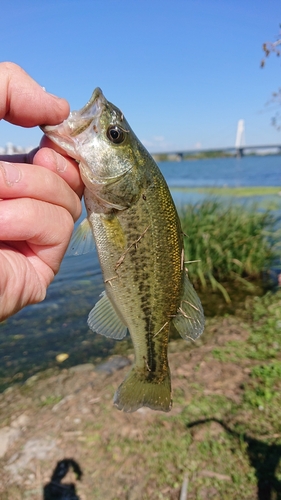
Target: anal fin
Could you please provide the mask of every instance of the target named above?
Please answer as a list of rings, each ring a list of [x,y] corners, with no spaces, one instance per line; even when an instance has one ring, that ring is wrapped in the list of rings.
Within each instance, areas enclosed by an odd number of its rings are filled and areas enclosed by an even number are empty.
[[[186,271],[184,278],[184,282],[183,293],[177,314],[171,322],[183,339],[188,340],[186,339],[196,340],[202,333],[204,329],[205,321],[203,308],[200,300],[193,286],[189,280]]]

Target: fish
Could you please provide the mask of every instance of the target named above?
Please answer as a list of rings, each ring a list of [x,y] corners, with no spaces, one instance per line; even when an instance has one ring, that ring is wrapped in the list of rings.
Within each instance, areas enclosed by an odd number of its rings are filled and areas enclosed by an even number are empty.
[[[87,104],[80,111],[73,111],[65,121],[58,125],[40,127],[47,136],[78,162],[81,176],[84,184],[84,200],[88,217],[82,222],[73,238],[74,244],[74,253],[84,253],[79,247],[88,246],[89,235],[94,238],[102,272],[105,289],[88,316],[88,326],[94,332],[119,341],[130,333],[134,347],[135,359],[133,365],[114,395],[113,403],[120,411],[133,412],[142,407],[167,412],[172,408],[171,376],[168,361],[168,343],[170,334],[176,330],[183,339],[195,340],[202,334],[204,327],[204,312],[199,298],[189,279],[184,260],[184,241],[178,214],[167,184],[157,164],[136,136],[120,109],[106,99],[100,88],[96,88]]]

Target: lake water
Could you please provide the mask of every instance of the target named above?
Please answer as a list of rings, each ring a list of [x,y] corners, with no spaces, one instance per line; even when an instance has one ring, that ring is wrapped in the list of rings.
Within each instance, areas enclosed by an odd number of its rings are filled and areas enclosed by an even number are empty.
[[[90,332],[87,326],[87,315],[96,302],[104,287],[96,252],[95,251],[78,257],[66,256],[62,263],[60,271],[49,288],[45,301],[39,304],[27,307],[0,325],[0,389],[15,381],[24,379],[40,370],[57,365],[56,354],[66,353],[70,356],[62,365],[67,367],[76,364],[87,362],[98,362],[116,348],[116,342]],[[175,203],[179,207],[186,203],[195,203],[205,198],[206,194],[185,191],[184,188],[212,187],[265,186],[281,186],[281,156],[266,156],[262,157],[245,157],[241,159],[232,158],[158,163],[170,187]],[[258,197],[256,201],[261,202],[263,197]]]

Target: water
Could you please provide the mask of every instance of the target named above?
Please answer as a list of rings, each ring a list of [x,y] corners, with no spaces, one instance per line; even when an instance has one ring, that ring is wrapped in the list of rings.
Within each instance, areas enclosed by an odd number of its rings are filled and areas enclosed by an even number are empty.
[[[87,326],[87,315],[96,302],[103,289],[102,277],[96,253],[94,251],[86,255],[77,257],[67,256],[63,260],[60,271],[49,288],[45,301],[39,304],[27,307],[0,325],[0,353],[1,357],[0,374],[0,388],[8,385],[13,381],[22,380],[42,369],[56,365],[56,354],[66,353],[70,356],[62,365],[67,366],[91,361],[95,363],[118,347],[116,342],[90,332]],[[210,186],[216,187],[229,186],[281,186],[281,156],[269,156],[265,157],[245,157],[241,159],[232,158],[160,163],[159,165],[168,183],[177,206],[187,203],[196,203],[207,195],[194,192],[185,192],[184,188]],[[257,197],[260,204],[263,197]],[[130,340],[122,342],[126,344]]]
[[[170,187],[212,187],[219,187],[228,186],[232,187],[243,186],[281,186],[281,156],[265,156],[263,157],[249,156],[242,158],[221,158],[176,162],[170,162],[160,163],[159,165]]]

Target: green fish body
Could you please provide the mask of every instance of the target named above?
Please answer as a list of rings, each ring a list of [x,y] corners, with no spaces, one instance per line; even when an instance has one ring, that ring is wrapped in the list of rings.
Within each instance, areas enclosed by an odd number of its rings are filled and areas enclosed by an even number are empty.
[[[121,410],[132,412],[143,406],[156,410],[169,411],[172,405],[170,376],[167,353],[169,334],[175,328],[183,338],[195,339],[202,333],[204,326],[204,315],[200,301],[188,278],[184,263],[183,237],[178,216],[167,185],[157,165],[135,135],[120,110],[106,100],[100,89],[95,89],[91,99],[81,111],[71,113],[68,119],[58,126],[43,126],[42,130],[71,156],[77,159],[85,187],[84,198],[88,216],[87,223],[83,222],[78,232],[78,238],[85,241],[88,224],[93,232],[106,290],[88,316],[88,325],[93,331],[114,339],[123,339],[129,330],[135,350],[135,363],[114,395],[114,403]]]

